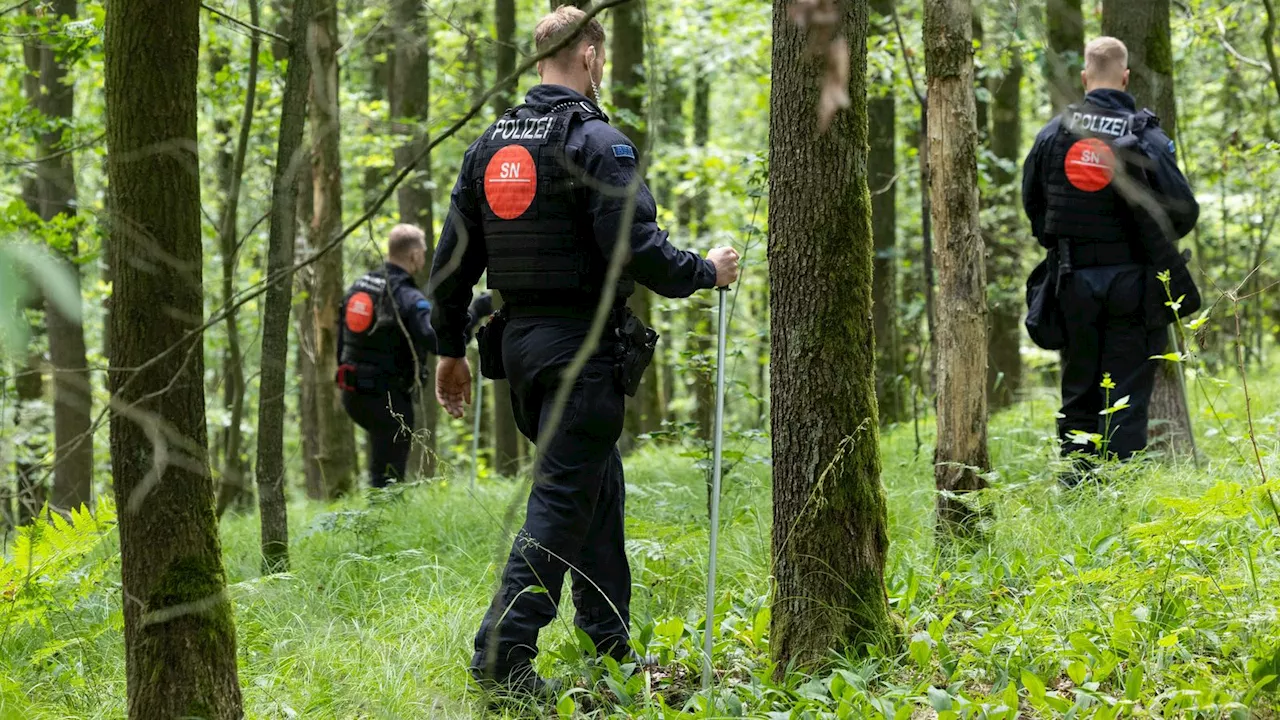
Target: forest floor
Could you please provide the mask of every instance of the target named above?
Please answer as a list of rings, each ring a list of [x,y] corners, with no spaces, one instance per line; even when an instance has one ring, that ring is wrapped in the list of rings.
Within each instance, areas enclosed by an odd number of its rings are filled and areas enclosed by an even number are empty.
[[[1280,531],[1262,492],[1235,376],[1231,385],[1208,387],[1218,412],[1196,403],[1204,464],[1149,462],[1107,469],[1107,483],[1066,492],[1057,485],[1051,393],[998,414],[991,429],[992,487],[981,499],[993,518],[978,546],[938,553],[933,532],[932,425],[906,423],[882,435],[892,543],[887,574],[889,596],[903,627],[901,646],[876,650],[871,658],[838,658],[817,677],[790,673],[776,683],[768,659],[771,512],[767,443],[735,438],[724,493],[716,667],[722,674],[712,716],[769,718],[956,717],[1279,717],[1275,676],[1280,674]],[[246,710],[251,718],[470,718],[484,715],[465,673],[472,637],[506,555],[510,510],[523,511],[524,486],[494,479],[471,491],[464,477],[407,489],[399,499],[355,499],[330,507],[296,504],[291,515],[293,571],[286,575],[259,577],[256,517],[229,518],[221,526],[236,620]],[[579,686],[560,697],[560,716],[659,718],[708,716],[697,689],[707,552],[706,493],[697,450],[659,444],[628,458],[628,532],[634,579],[633,627],[663,668],[637,671],[582,661],[567,599],[559,619],[542,636],[539,670]],[[101,542],[63,527],[62,562],[22,588],[43,603],[13,604],[0,622],[0,718],[119,718],[125,713],[116,541],[103,529]],[[1278,477],[1279,378],[1251,378],[1258,438],[1270,478]],[[509,710],[509,716],[556,716],[550,708]]]

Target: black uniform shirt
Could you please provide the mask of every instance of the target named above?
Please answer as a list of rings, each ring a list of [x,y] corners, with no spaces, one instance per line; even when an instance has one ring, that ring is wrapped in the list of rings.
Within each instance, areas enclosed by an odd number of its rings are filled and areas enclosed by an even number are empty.
[[[412,348],[406,340],[404,333],[395,328],[394,355],[394,366],[411,385],[414,371],[414,359],[415,353],[420,365],[426,362],[427,354],[436,354],[436,337],[431,324],[431,304],[418,287],[412,275],[405,269],[388,261],[383,268],[388,282],[395,287],[394,301],[405,331],[412,342]],[[338,361],[341,365],[344,345],[343,316],[347,301],[344,297],[343,306],[339,310],[339,325],[337,347]]]
[[[475,195],[473,178],[484,169],[475,166],[479,140],[465,154],[459,179],[451,194],[451,207],[435,252],[432,274],[435,304],[432,320],[439,339],[439,355],[447,357],[462,357],[465,353],[465,331],[473,288],[487,267],[487,252],[481,224],[481,199]],[[566,156],[571,167],[582,168],[588,179],[584,182],[585,210],[589,215],[595,242],[606,260],[611,257],[628,204],[627,193],[619,191],[633,181],[638,151],[625,135],[600,118],[571,125],[566,142]],[[643,182],[636,197],[630,231],[630,257],[626,270],[637,282],[666,297],[686,297],[699,290],[714,288],[716,275],[715,265],[693,253],[678,250],[668,242],[668,233],[658,228],[656,202]],[[591,102],[581,94],[563,86],[543,84],[530,89],[525,103],[536,109],[547,109],[564,102]]]
[[[1139,149],[1151,161],[1146,169],[1145,180],[1167,215],[1177,240],[1193,230],[1199,215],[1199,206],[1186,179],[1177,166],[1174,142],[1157,126],[1151,125],[1139,136]],[[1047,205],[1046,185],[1053,146],[1063,118],[1058,115],[1040,131],[1024,164],[1022,191],[1024,210],[1031,223],[1033,233],[1041,245],[1047,248],[1056,248],[1057,238],[1047,237],[1044,230]],[[1100,88],[1087,94],[1085,100],[1090,104],[1105,109],[1133,113],[1137,111],[1136,100],[1126,92]],[[1141,227],[1149,224],[1140,222]]]

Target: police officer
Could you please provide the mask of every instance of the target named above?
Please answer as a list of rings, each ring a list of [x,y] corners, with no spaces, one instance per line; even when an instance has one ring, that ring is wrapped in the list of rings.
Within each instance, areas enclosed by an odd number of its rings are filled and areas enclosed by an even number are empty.
[[[371,485],[377,489],[404,479],[411,446],[414,412],[411,394],[435,348],[435,336],[430,323],[431,306],[413,278],[426,264],[425,232],[414,225],[401,224],[391,229],[384,266],[361,277],[347,292],[341,308],[337,346],[339,365],[337,379],[346,413],[369,434],[369,472]]]
[[[1059,262],[1058,295],[1067,341],[1062,356],[1062,406],[1058,428],[1064,455],[1081,452],[1097,455],[1100,448],[1084,435],[1111,433],[1104,441],[1110,454],[1124,460],[1146,447],[1149,403],[1157,367],[1150,357],[1165,352],[1168,323],[1175,319],[1156,273],[1170,270],[1174,298],[1196,290],[1175,242],[1193,229],[1199,215],[1198,203],[1176,163],[1175,147],[1148,109],[1139,112],[1134,98],[1126,92],[1129,79],[1127,48],[1116,38],[1100,37],[1087,45],[1082,78],[1086,93],[1083,103],[1071,106],[1039,133],[1024,166],[1023,200],[1035,237]],[[1129,408],[1103,416],[1108,389],[1102,387],[1106,373],[1115,387],[1108,390],[1112,402],[1128,396]],[[1092,464],[1086,455],[1062,481],[1069,486],[1077,483]]]
[[[631,578],[624,545],[624,478],[617,442],[623,426],[624,399],[615,342],[601,342],[573,383],[552,436],[546,439],[563,371],[587,338],[617,241],[627,242],[629,252],[607,332],[611,341],[626,315],[624,302],[637,281],[665,297],[681,297],[735,281],[739,257],[730,247],[711,250],[706,259],[675,249],[656,223],[656,202],[641,183],[631,204],[628,189],[636,174],[638,150],[597,107],[599,81],[603,76],[605,36],[602,26],[574,7],[563,7],[540,20],[534,35],[539,52],[571,36],[564,50],[539,62],[541,83],[529,91],[523,104],[508,111],[468,149],[433,263],[434,326],[440,341],[436,397],[450,414],[460,418],[472,385],[462,343],[471,288],[487,269],[489,286],[501,292],[505,306],[484,331],[489,342],[502,342],[501,363],[509,382],[518,428],[529,440],[541,441],[525,523],[514,543],[498,591],[476,635],[471,670],[481,685],[540,695],[548,687],[532,670],[539,631],[555,617],[566,571],[572,568],[575,624],[591,638],[599,652],[621,659],[627,656]],[[506,319],[505,331],[493,337],[498,319]]]

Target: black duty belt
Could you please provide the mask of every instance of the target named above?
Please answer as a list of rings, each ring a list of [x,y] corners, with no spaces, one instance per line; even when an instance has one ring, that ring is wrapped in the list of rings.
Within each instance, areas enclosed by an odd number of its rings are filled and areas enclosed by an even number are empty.
[[[1071,253],[1071,267],[1078,269],[1082,268],[1113,265],[1132,264],[1140,261],[1128,243],[1075,240],[1069,240],[1067,244]]]

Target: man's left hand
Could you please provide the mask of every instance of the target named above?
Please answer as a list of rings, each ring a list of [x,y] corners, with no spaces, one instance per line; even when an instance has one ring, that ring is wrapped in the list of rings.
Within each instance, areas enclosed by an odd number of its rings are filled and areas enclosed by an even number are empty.
[[[468,361],[464,358],[440,357],[437,364],[436,381],[436,399],[449,415],[456,419],[464,415],[464,405],[471,404],[472,377]]]

